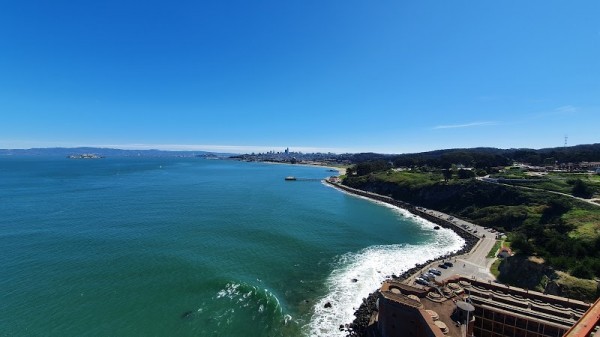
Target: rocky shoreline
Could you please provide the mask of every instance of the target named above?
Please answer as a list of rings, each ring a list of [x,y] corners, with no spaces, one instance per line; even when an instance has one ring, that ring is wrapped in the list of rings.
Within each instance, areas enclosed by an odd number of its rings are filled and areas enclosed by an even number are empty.
[[[426,212],[411,204],[388,197],[365,191],[356,189],[326,180],[329,185],[342,190],[346,192],[390,204],[394,206],[402,208],[416,215],[445,228],[451,229],[464,239],[466,243],[459,251],[441,256],[433,260],[429,260],[410,269],[399,275],[391,275],[389,279],[405,280],[414,274],[418,272],[424,267],[435,261],[447,259],[452,257],[470,252],[479,242],[480,238],[447,220],[436,217]],[[376,310],[376,302],[379,296],[379,291],[377,290],[369,294],[368,298],[363,298],[363,302],[355,312],[355,318],[352,323],[340,326],[340,330],[344,330],[348,332],[347,337],[358,337],[367,336],[367,328],[370,322],[371,317]]]

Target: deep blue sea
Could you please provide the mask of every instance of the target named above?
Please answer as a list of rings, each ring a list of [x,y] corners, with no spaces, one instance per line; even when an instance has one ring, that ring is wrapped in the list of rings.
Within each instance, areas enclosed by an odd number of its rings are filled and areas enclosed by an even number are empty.
[[[323,178],[331,174],[325,168],[189,158],[109,158],[90,160],[29,157],[2,157],[0,163],[0,336],[343,336],[338,326],[352,321],[355,308],[387,276],[400,273],[418,263],[460,248],[465,241],[449,230],[433,231],[433,225],[404,211],[343,193],[318,181],[284,181],[284,177]],[[323,308],[328,301],[332,308]]]

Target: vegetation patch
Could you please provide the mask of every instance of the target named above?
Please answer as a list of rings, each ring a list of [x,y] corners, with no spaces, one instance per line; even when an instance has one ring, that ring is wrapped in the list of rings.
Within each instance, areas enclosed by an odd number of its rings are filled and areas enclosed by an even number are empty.
[[[562,217],[565,222],[575,228],[574,230],[569,233],[569,237],[584,240],[592,240],[600,236],[600,207],[596,209],[575,209],[571,210],[565,214]]]
[[[555,274],[559,277],[554,282],[558,288],[556,292],[560,295],[585,301],[592,302],[598,297],[597,283],[593,280],[580,279],[559,271]]]
[[[398,171],[388,170],[390,171],[373,173],[373,177],[378,180],[397,184],[406,186],[410,186],[412,188],[418,188],[432,185],[441,181],[443,181],[443,177],[441,173],[435,172],[426,172]]]
[[[500,265],[502,261],[501,259],[498,259],[494,261],[490,268],[490,272],[497,280],[500,275],[499,266]]]
[[[494,245],[490,250],[487,256],[487,258],[494,258],[496,257],[499,250],[502,246],[502,240],[496,240],[495,244]]]
[[[585,173],[554,173],[552,172],[542,176],[531,176],[524,172],[508,170],[506,172],[493,175],[494,178],[502,178],[507,180],[501,182],[511,185],[551,191],[568,194],[589,199],[600,194],[600,179],[598,175]],[[519,179],[515,181],[511,181],[511,179]]]

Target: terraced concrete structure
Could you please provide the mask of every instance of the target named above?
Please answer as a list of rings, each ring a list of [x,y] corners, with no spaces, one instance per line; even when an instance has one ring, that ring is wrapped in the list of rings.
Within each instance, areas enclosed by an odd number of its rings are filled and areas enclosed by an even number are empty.
[[[563,337],[585,337],[598,336],[598,325],[600,322],[600,298],[594,304],[581,318]]]
[[[377,312],[372,319],[373,327],[370,331],[372,336],[391,337],[395,336],[438,337],[446,336],[509,337],[561,337],[584,316],[590,316],[589,312],[595,310],[600,314],[600,305],[591,306],[587,303],[562,297],[549,295],[494,283],[483,282],[460,276],[455,276],[427,289],[418,288],[396,281],[388,281],[381,287]],[[593,336],[599,329],[597,320],[593,323],[585,323],[588,333],[584,336]]]
[[[463,279],[459,282],[464,288],[466,294],[475,308],[476,319],[474,329],[475,336],[482,337],[510,336],[519,337],[562,337],[585,313],[589,309],[590,305],[583,302],[556,296],[546,295],[536,292],[531,292],[523,289]]]

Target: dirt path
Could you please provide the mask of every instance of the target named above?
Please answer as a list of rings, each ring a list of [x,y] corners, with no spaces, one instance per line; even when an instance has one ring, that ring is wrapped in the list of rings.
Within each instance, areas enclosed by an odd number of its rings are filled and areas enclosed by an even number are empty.
[[[528,190],[547,192],[550,193],[564,196],[572,198],[598,207],[600,207],[599,203],[593,201],[597,199],[587,199],[578,197],[565,193],[554,191],[537,188],[509,184],[491,181],[482,179],[483,178],[477,178],[477,180],[487,183],[500,185],[517,188]]]

